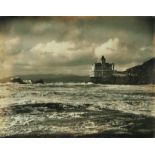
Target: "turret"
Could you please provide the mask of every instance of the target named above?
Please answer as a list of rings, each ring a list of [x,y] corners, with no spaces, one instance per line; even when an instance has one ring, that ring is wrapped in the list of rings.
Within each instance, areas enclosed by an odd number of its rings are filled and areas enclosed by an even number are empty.
[[[106,60],[104,56],[102,56],[101,59],[101,63],[104,64],[106,63]]]

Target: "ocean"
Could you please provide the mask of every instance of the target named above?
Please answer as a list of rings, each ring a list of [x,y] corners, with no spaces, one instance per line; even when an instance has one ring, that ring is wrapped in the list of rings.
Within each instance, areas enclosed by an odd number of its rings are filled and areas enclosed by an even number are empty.
[[[0,84],[0,137],[154,137],[155,129],[155,85],[106,85],[87,83],[62,83],[35,84],[16,84],[14,83]]]

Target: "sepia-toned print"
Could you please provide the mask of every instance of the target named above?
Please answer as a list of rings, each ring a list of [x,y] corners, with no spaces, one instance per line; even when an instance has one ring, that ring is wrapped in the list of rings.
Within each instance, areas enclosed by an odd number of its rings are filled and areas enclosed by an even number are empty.
[[[0,137],[21,138],[26,138],[30,137],[37,138],[135,138],[155,137],[155,52],[154,17],[123,17],[119,16],[111,17],[80,16],[36,17],[24,16],[26,17],[0,17],[0,114]]]

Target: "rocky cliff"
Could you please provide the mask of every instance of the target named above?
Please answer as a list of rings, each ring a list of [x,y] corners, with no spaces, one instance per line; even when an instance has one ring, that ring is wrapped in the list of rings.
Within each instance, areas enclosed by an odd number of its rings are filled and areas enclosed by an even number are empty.
[[[155,58],[153,58],[145,62],[141,65],[140,65],[127,69],[128,76],[129,78],[129,83],[136,84],[148,84],[155,83]]]

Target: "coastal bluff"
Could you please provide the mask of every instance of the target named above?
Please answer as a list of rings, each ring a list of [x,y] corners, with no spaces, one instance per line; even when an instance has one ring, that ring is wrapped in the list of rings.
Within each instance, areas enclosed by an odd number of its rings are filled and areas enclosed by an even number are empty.
[[[114,64],[107,63],[105,58],[102,55],[101,61],[100,63],[96,63],[92,65],[92,69],[90,73],[90,81],[94,83],[109,84],[136,84],[134,85],[143,84],[155,84],[155,58],[152,58],[149,60],[140,65],[135,66],[127,69],[124,71],[118,71],[113,68]]]

